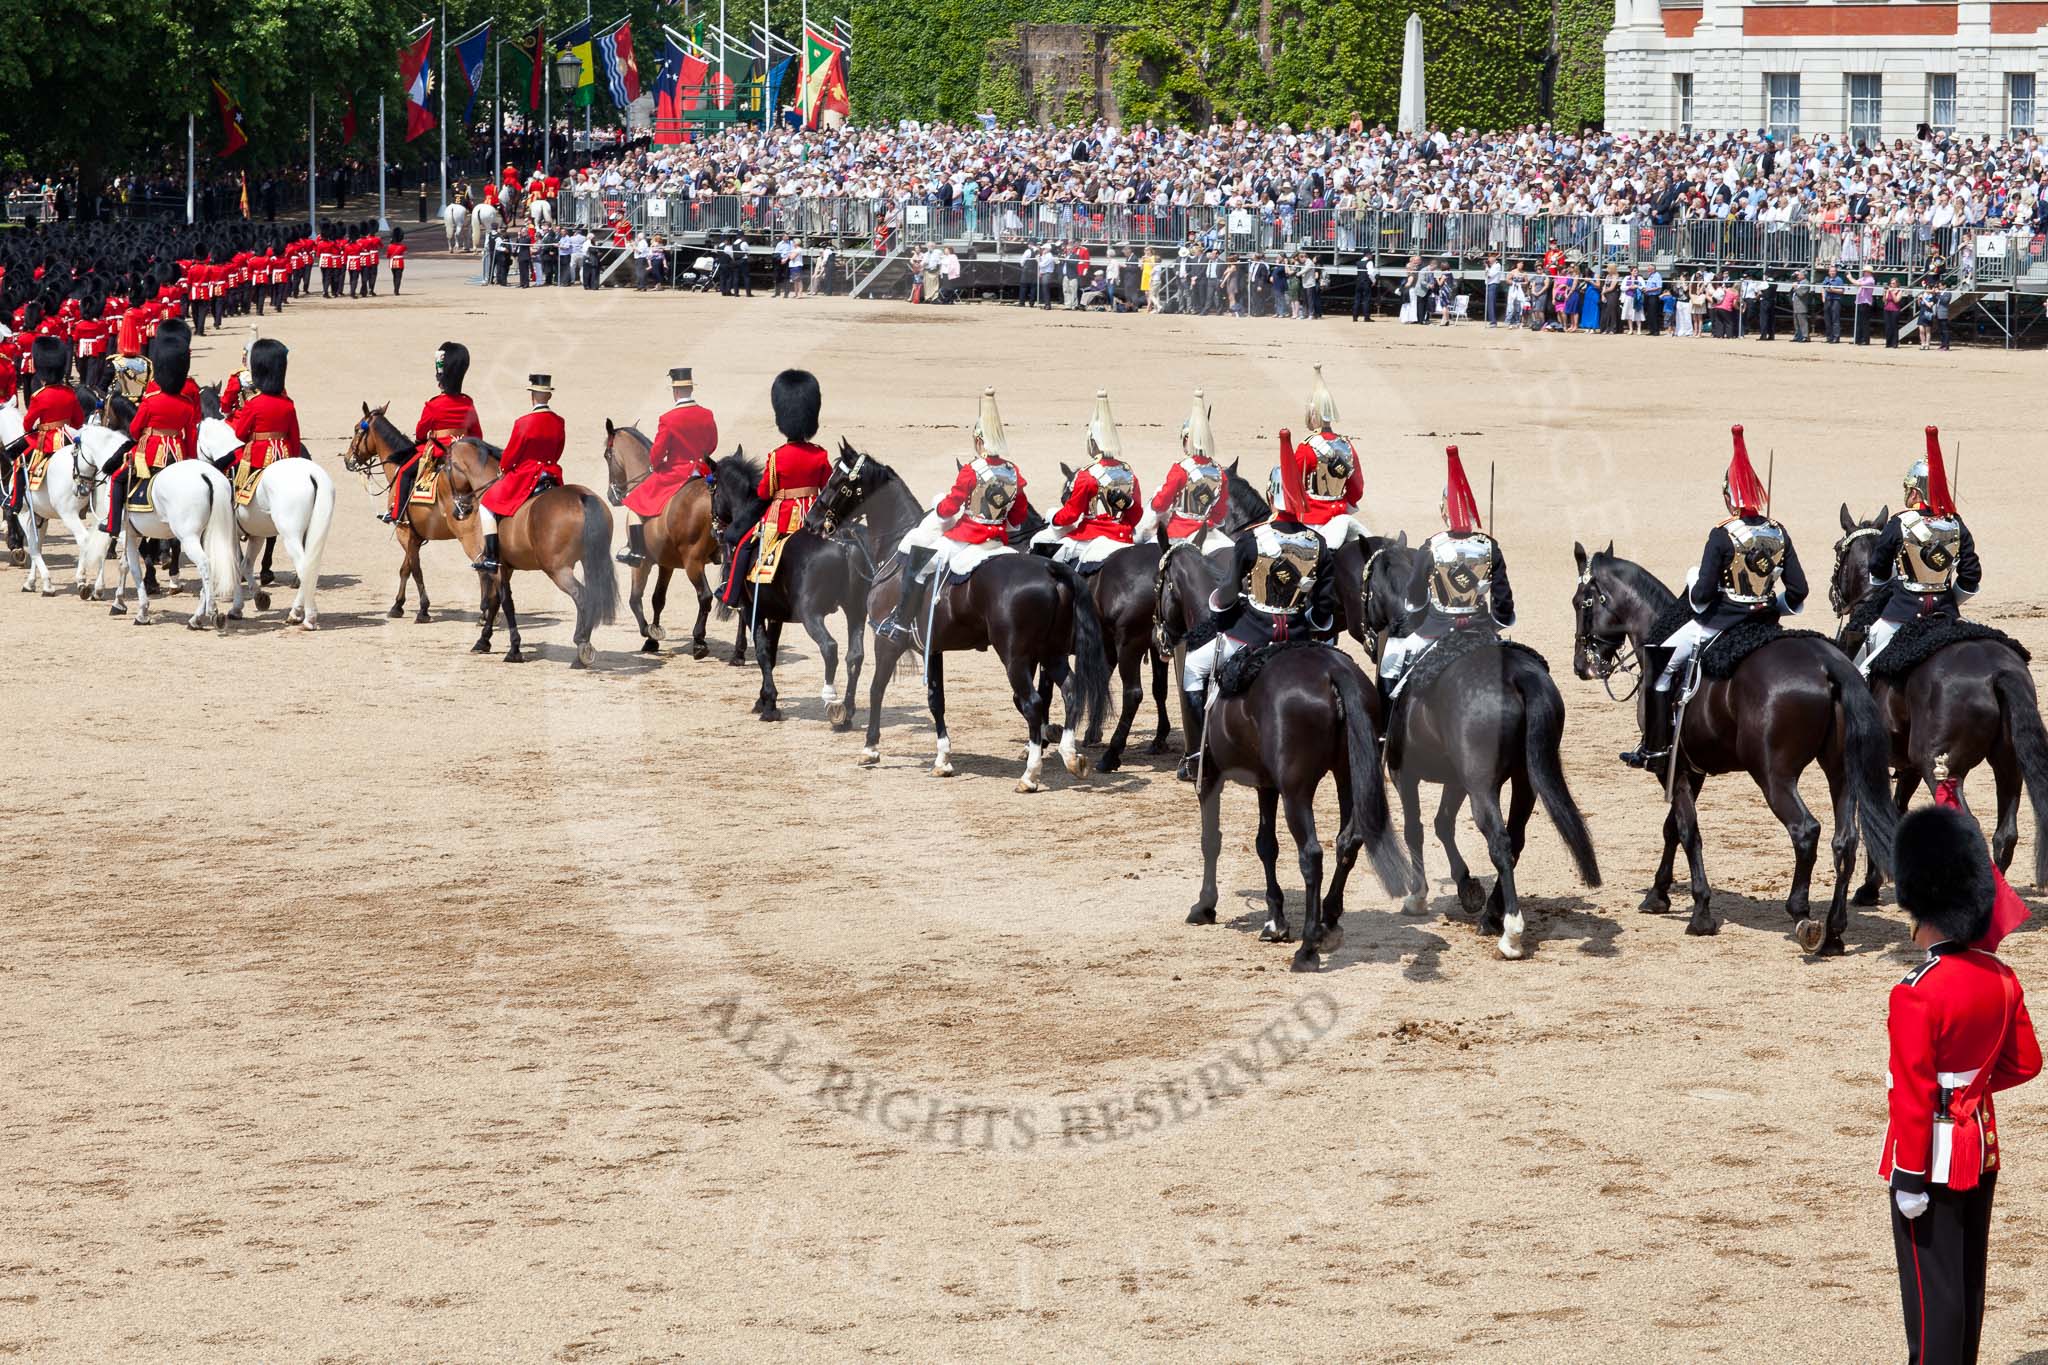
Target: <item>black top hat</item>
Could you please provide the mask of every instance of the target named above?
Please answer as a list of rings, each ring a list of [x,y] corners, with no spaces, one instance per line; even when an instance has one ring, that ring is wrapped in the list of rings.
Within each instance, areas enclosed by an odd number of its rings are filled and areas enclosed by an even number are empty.
[[[693,384],[691,367],[674,367],[669,372],[672,383],[678,385]]]
[[[542,373],[530,373],[527,386],[530,391],[536,391],[552,393],[553,389],[551,375]]]

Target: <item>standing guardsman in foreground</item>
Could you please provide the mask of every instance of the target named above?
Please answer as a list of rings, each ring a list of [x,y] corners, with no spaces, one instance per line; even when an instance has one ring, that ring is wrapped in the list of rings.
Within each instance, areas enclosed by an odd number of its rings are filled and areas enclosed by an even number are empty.
[[[1880,616],[1871,626],[1855,661],[1867,678],[1872,663],[1905,623],[1921,615],[1959,617],[1961,604],[1976,594],[1981,585],[1981,567],[1972,536],[1956,510],[1946,475],[1937,428],[1931,425],[1925,431],[1926,455],[1909,468],[1904,479],[1902,510],[1884,524],[1870,558],[1872,587],[1887,597]]]
[[[2024,917],[2024,908],[1998,875],[1976,823],[1960,809],[1940,804],[1915,811],[1899,824],[1894,856],[1898,901],[1912,916],[1912,939],[1928,956],[1891,989],[1888,1014],[1887,1130],[1878,1174],[1890,1183],[1893,1231],[1910,1365],[1964,1365],[1977,1359],[1984,1310],[1990,1224],[1996,1180],[2003,1163],[1991,1095],[2034,1078],[2042,1066],[2041,1053],[2016,975],[1992,951],[2003,934]]]

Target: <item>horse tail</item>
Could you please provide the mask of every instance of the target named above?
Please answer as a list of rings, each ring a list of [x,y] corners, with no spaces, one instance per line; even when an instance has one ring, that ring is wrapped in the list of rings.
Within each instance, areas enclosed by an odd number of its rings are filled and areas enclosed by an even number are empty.
[[[1078,725],[1084,734],[1099,726],[1107,710],[1110,670],[1108,647],[1093,599],[1092,584],[1081,580],[1071,567],[1054,560],[1046,560],[1055,581],[1069,592],[1072,605],[1072,630],[1071,649],[1074,679],[1078,690],[1078,715],[1067,719],[1069,726]]]
[[[332,522],[336,496],[333,479],[317,466],[313,465],[314,497],[309,511],[302,549],[304,567],[301,588],[310,593],[317,590],[319,567]]]
[[[1991,682],[2004,714],[2006,735],[2016,755],[2035,817],[2034,846],[2035,865],[2034,884],[2048,886],[2048,740],[2030,680],[2024,669],[2010,668],[1995,674]]]
[[[1848,783],[1858,823],[1874,864],[1882,871],[1889,871],[1898,816],[1889,793],[1889,740],[1880,713],[1865,681],[1846,655],[1831,645],[1818,650],[1847,723],[1843,738]]]
[[[224,616],[227,610],[222,604],[222,598],[232,601],[239,590],[238,535],[235,519],[232,486],[225,477],[209,467],[202,480],[209,502],[202,538],[202,549],[206,556],[216,611]]]
[[[615,624],[620,598],[611,549],[613,527],[609,511],[598,497],[586,493],[581,498],[583,521],[581,544],[582,593],[578,604],[579,614],[587,613],[586,626]]]
[[[1355,838],[1363,848],[1378,881],[1391,897],[1404,897],[1411,888],[1412,869],[1404,849],[1399,846],[1392,831],[1378,737],[1372,718],[1372,709],[1358,668],[1346,657],[1330,670],[1337,718],[1344,731],[1348,765],[1353,827],[1341,833],[1340,838]]]
[[[1588,887],[1600,887],[1601,878],[1591,837],[1583,817],[1572,796],[1559,761],[1565,714],[1561,695],[1547,674],[1531,666],[1514,668],[1510,679],[1521,698],[1524,713],[1525,769],[1542,806],[1567,847],[1581,882]]]

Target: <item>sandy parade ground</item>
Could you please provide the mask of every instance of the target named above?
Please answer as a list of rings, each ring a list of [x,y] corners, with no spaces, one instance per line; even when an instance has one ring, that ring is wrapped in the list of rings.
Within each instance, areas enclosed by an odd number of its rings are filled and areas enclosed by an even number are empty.
[[[1719,513],[1730,421],[1741,420],[1816,587],[1804,625],[1822,627],[1838,507],[1891,505],[1928,420],[1962,448],[1958,495],[1987,567],[1975,614],[2043,651],[2037,353],[1906,351],[1197,318],[469,287],[473,265],[422,257],[399,299],[297,303],[264,330],[285,340],[307,443],[341,486],[315,634],[282,626],[283,603],[223,637],[181,629],[189,595],[144,630],[72,596],[0,598],[10,717],[1,885],[0,1354],[47,1360],[907,1359],[1886,1360],[1903,1354],[1885,1196],[1875,1174],[1883,1118],[1884,996],[1912,959],[1899,909],[1852,910],[1846,958],[1803,957],[1782,912],[1790,845],[1746,778],[1710,782],[1704,806],[1720,936],[1636,912],[1659,846],[1655,785],[1617,765],[1634,713],[1570,674],[1572,542],[1607,543],[1676,582]],[[488,437],[503,440],[531,369],[553,372],[573,479],[601,488],[603,418],[654,424],[672,364],[691,364],[727,448],[770,449],[769,378],[787,364],[820,374],[826,427],[903,471],[928,502],[963,457],[979,390],[992,383],[1034,499],[1051,499],[1103,385],[1148,488],[1166,469],[1193,387],[1207,389],[1224,449],[1259,483],[1320,362],[1368,461],[1366,515],[1376,528],[1434,529],[1447,438],[1483,483],[1489,461],[1526,640],[1547,657],[1569,708],[1565,769],[1594,830],[1606,886],[1581,888],[1540,815],[1522,869],[1535,952],[1505,963],[1458,912],[1431,844],[1432,914],[1407,918],[1366,878],[1351,901],[1347,943],[1318,977],[1288,974],[1290,948],[1262,943],[1252,794],[1227,792],[1220,925],[1183,925],[1200,876],[1193,794],[1138,738],[1126,770],[1017,795],[1023,731],[991,656],[950,662],[955,778],[931,778],[932,732],[914,671],[895,680],[877,769],[824,723],[816,650],[786,633],[782,725],[753,719],[754,669],[678,654],[688,593],[671,602],[669,651],[646,658],[623,610],[589,673],[569,670],[569,602],[538,577],[517,582],[531,663],[473,656],[475,580],[451,544],[426,551],[435,621],[389,620],[398,552],[339,457],[364,399],[412,426],[441,340],[465,341]],[[2009,1362],[2048,1342],[2048,1088],[2009,1095],[1985,1358]],[[2048,982],[2048,951],[2032,923],[2005,950],[2028,984]],[[195,345],[202,383],[228,375],[243,331]]]

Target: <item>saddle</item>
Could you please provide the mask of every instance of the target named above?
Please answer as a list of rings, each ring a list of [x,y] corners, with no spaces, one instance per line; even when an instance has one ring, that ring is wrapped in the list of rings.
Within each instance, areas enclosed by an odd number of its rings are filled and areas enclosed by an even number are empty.
[[[29,451],[26,473],[27,486],[30,491],[42,491],[49,466],[56,452],[47,452]]]
[[[243,507],[250,505],[263,474],[268,466],[253,466],[245,461],[235,463],[232,474],[235,505]]]
[[[153,493],[153,474],[143,474],[133,479],[124,504],[127,510],[135,512],[154,512]]]
[[[1527,645],[1504,639],[1493,629],[1468,629],[1452,632],[1419,656],[1411,666],[1397,695],[1392,698],[1385,719],[1388,764],[1400,768],[1402,753],[1400,738],[1404,733],[1406,712],[1418,698],[1428,693],[1452,667],[1467,657],[1487,648],[1499,649],[1503,656],[1520,655],[1548,675],[1550,670],[1544,657]]]
[[[1722,631],[1706,644],[1696,658],[1696,666],[1703,680],[1725,681],[1732,678],[1749,655],[1764,646],[1782,639],[1810,638],[1827,639],[1821,633],[1809,630],[1786,629],[1776,620],[1758,619],[1741,622]],[[1647,639],[1652,642],[1662,642],[1693,618],[1685,597],[1681,597],[1657,619]]]
[[[764,521],[758,528],[758,550],[753,567],[748,576],[748,582],[756,584],[766,584],[774,582],[785,546],[796,533],[778,531]]]
[[[415,505],[430,505],[435,502],[440,479],[445,461],[443,457],[427,454],[422,456],[415,472],[415,477],[409,502]]]
[[[1286,651],[1311,648],[1335,648],[1312,640],[1290,640],[1242,649],[1231,655],[1216,672],[1216,684],[1219,696],[1225,698],[1240,696],[1249,691],[1270,661]]]
[[[2002,644],[2015,652],[2023,663],[2032,658],[2026,648],[1999,630],[1983,624],[1944,614],[1930,614],[1913,618],[1901,626],[1890,642],[1868,663],[1871,677],[1899,683],[1940,650],[1952,644],[1981,640]]]

